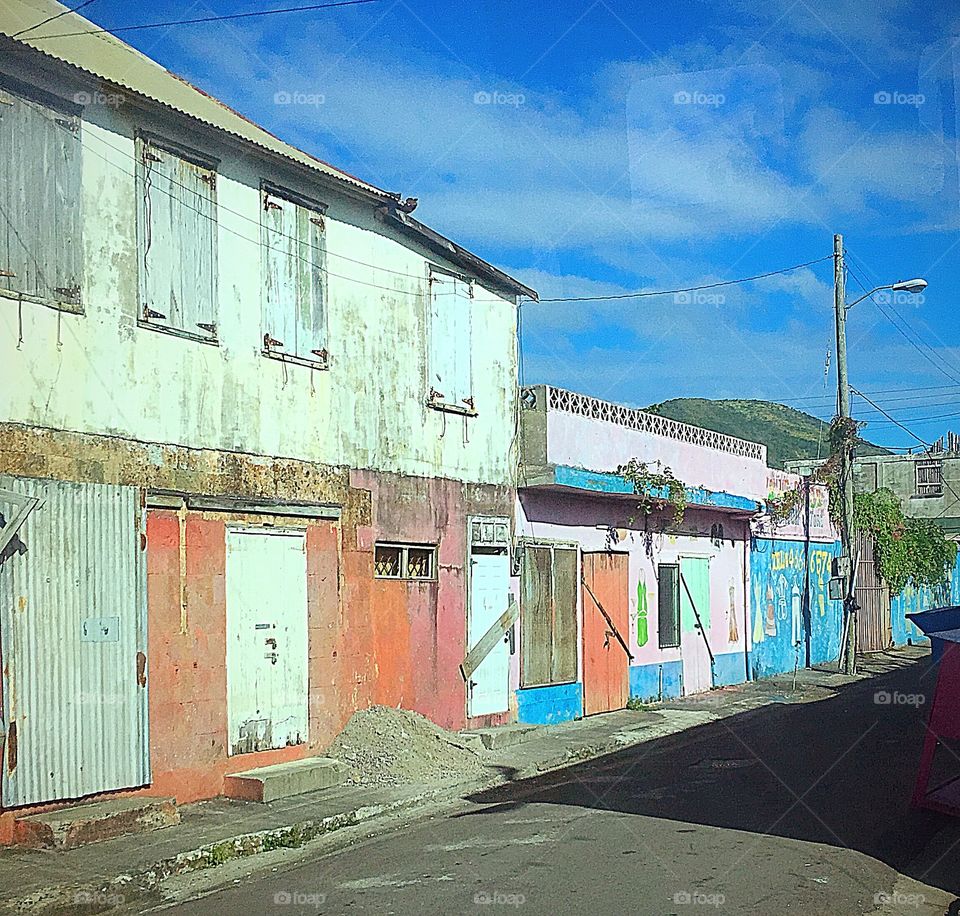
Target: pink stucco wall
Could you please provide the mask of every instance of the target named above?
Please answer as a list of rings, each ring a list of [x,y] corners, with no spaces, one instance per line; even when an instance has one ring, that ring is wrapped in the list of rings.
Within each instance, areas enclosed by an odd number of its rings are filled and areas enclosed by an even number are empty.
[[[749,589],[745,589],[745,547],[749,548],[746,520],[726,519],[717,512],[687,508],[683,534],[656,534],[652,541],[652,557],[648,551],[642,520],[631,523],[630,516],[636,513],[632,500],[593,494],[579,496],[567,492],[525,490],[521,493],[517,508],[517,536],[534,540],[561,540],[577,544],[584,551],[611,549],[629,554],[629,603],[630,625],[629,644],[634,666],[682,660],[680,648],[659,649],[657,626],[657,564],[677,562],[681,556],[704,556],[710,559],[711,610],[708,637],[714,655],[746,654],[750,646]],[[647,643],[641,647],[638,640],[638,585],[645,583],[647,598]],[[724,521],[724,539],[718,542],[711,538],[711,526],[719,520]],[[581,634],[583,608],[578,596],[578,624]],[[578,662],[578,676],[582,678],[582,645]],[[734,627],[730,622],[731,612],[734,617]],[[611,531],[617,540],[611,543]]]
[[[607,421],[551,409],[547,414],[547,462],[554,464],[584,468],[595,471],[612,472],[633,458],[652,463],[658,460],[671,467],[676,476],[688,486],[730,493],[758,500],[767,495],[767,471],[765,461],[737,455],[729,452],[639,430]]]

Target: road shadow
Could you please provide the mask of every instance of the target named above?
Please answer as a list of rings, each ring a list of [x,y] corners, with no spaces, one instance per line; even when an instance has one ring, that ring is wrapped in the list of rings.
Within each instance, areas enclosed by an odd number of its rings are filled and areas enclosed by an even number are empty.
[[[936,676],[927,657],[909,665],[841,688],[831,698],[809,703],[768,705],[548,773],[468,796],[470,801],[504,811],[535,803],[577,806],[775,836],[857,850],[923,883],[960,896],[960,819],[909,806]],[[945,753],[945,763],[960,773],[960,756]],[[486,807],[474,813],[490,813]]]

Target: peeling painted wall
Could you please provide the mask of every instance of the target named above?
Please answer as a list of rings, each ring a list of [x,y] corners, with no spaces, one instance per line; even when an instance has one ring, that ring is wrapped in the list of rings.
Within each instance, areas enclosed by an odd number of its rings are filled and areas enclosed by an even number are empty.
[[[478,415],[469,419],[428,409],[427,323],[429,311],[428,263],[440,261],[376,221],[371,204],[363,206],[208,135],[189,132],[181,122],[141,114],[129,103],[118,109],[90,105],[83,121],[83,315],[69,314],[0,295],[0,417],[15,423],[201,448],[292,458],[327,464],[490,483],[507,483],[513,478],[513,441],[517,375],[515,302],[478,286],[472,303],[474,396]],[[139,326],[134,132],[142,128],[221,160],[217,170],[218,240],[217,347]],[[323,371],[262,356],[260,212],[262,179],[293,188],[329,204],[326,217],[330,368]]]

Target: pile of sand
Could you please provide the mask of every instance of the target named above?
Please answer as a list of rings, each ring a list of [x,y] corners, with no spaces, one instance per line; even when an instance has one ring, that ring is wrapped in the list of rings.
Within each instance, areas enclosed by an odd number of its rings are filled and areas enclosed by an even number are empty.
[[[375,706],[355,713],[325,754],[336,759],[348,768],[348,779],[362,785],[388,785],[440,781],[458,782],[479,777],[487,771],[478,754],[465,745],[457,735],[438,726],[420,714],[411,711],[381,706]]]

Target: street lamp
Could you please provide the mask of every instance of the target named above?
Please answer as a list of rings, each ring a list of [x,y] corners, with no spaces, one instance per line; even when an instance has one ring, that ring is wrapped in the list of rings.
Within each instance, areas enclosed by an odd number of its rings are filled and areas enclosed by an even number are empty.
[[[846,632],[843,642],[843,667],[846,674],[854,674],[856,670],[856,629],[855,614],[857,607],[854,599],[855,575],[852,557],[852,538],[854,519],[853,452],[855,437],[842,441],[840,477],[843,503],[841,534],[843,555],[847,558],[846,585],[844,592],[844,625]],[[835,308],[838,384],[838,413],[841,419],[850,419],[850,391],[847,374],[846,332],[846,312],[856,304],[882,290],[911,293],[918,293],[927,287],[927,281],[920,278],[879,286],[850,303],[846,302],[842,235],[836,234],[834,239],[835,283]]]
[[[926,288],[928,284],[926,280],[922,278],[915,278],[910,280],[902,281],[892,284],[879,286],[861,296],[852,302],[845,305],[847,310],[867,298],[882,290],[890,290],[896,292],[904,292],[912,294],[919,293]]]

